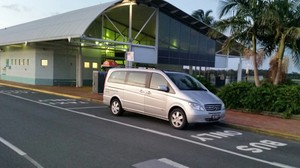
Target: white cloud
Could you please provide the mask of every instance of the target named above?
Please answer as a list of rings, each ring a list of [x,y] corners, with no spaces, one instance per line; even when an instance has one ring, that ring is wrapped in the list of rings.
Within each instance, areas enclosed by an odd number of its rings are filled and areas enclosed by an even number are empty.
[[[12,4],[8,5],[1,5],[1,9],[2,8],[14,11],[19,12],[21,11],[21,9],[20,5],[16,4]]]
[[[11,4],[7,5],[1,5],[0,8],[6,9],[7,11],[14,12],[28,12],[32,11],[30,7],[29,9],[29,7],[18,4]]]

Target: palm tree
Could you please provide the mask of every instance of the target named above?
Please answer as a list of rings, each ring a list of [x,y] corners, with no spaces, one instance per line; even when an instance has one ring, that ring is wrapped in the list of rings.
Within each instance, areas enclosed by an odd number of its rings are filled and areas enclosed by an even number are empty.
[[[253,58],[253,67],[255,84],[257,87],[260,86],[260,83],[258,75],[258,69],[257,56],[262,54],[257,54],[257,37],[260,32],[261,24],[263,20],[265,14],[264,12],[268,2],[265,0],[223,0],[221,9],[220,14],[220,18],[227,16],[227,18],[219,21],[215,24],[215,28],[219,31],[224,32],[229,30],[231,35],[225,41],[223,47],[224,50],[229,50],[237,41],[247,48],[245,53]],[[216,31],[211,31],[211,35],[215,35]],[[228,14],[232,14],[233,15],[228,17]]]
[[[209,15],[212,13],[212,10],[209,10],[205,12],[201,9],[199,9],[195,11],[192,14],[192,16],[199,20],[208,25],[213,25],[214,23],[214,17]]]
[[[277,51],[277,62],[278,60],[275,78],[273,81],[273,85],[278,85],[280,77],[282,70],[282,64],[284,55],[286,48],[289,48],[292,54],[295,65],[299,65],[299,55],[300,57],[298,41],[300,38],[300,1],[282,0],[277,0],[270,3],[269,9],[270,13],[269,17],[265,18],[268,23],[274,31],[271,34],[275,35],[273,40],[269,40],[269,45],[275,45],[271,42],[276,43]]]

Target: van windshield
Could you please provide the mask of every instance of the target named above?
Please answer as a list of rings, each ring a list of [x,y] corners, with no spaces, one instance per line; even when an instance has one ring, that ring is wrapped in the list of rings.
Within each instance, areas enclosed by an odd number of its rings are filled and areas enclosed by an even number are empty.
[[[201,90],[206,91],[207,89],[197,80],[193,77],[187,74],[181,73],[176,73],[166,72],[167,75],[180,90]]]

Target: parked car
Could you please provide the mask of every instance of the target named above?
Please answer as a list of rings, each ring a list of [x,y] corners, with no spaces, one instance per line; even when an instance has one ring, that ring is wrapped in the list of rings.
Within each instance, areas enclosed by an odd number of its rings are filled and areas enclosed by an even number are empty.
[[[216,122],[224,119],[225,113],[225,107],[223,102],[196,79],[188,74],[180,72],[169,71],[165,71],[154,69],[117,68],[113,68],[108,71],[105,82],[103,97],[103,102],[110,107],[112,114],[119,116],[125,111],[143,114],[169,121],[172,126],[177,129],[184,129],[191,123],[199,123]]]

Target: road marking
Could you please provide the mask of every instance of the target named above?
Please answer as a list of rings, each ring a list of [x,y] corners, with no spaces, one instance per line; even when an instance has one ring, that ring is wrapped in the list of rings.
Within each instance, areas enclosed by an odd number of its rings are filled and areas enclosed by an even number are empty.
[[[1,93],[14,94],[34,94],[37,93],[32,91],[26,90],[2,90],[0,91]]]
[[[107,106],[92,106],[88,107],[80,107],[66,108],[67,109],[72,109],[70,110],[79,109],[87,109],[100,108],[100,109],[107,108]]]
[[[280,147],[284,146],[288,145],[287,144],[279,142],[268,140],[262,140],[259,142],[253,142],[249,143],[249,146],[245,145],[242,145],[235,147],[239,150],[246,151],[254,153],[261,153],[265,150],[269,150]]]
[[[34,165],[38,168],[43,168],[43,166],[41,166],[38,162],[33,159],[28,155],[20,149],[12,144],[1,137],[0,138],[0,142],[7,146],[8,147],[12,150],[19,154],[19,155],[23,157]]]
[[[191,137],[201,140],[202,142],[216,140],[214,139],[219,139],[226,138],[239,135],[242,135],[242,133],[234,131],[226,130],[222,132],[219,131],[207,133],[203,133],[194,135],[191,135]]]
[[[88,104],[88,102],[75,99],[46,99],[42,100],[37,100],[40,102],[47,103],[53,105],[68,105],[72,104],[70,105],[84,104]]]
[[[154,158],[154,160],[150,160],[142,162],[132,165],[133,167],[140,168],[148,168],[152,167],[159,168],[190,168],[186,166],[185,166],[171,160],[166,158],[162,158],[162,159],[155,160]]]
[[[166,133],[150,129],[137,126],[117,121],[105,118],[99,117],[94,115],[76,111],[75,110],[67,109],[62,107],[56,106],[53,105],[40,102],[26,98],[20,96],[2,93],[3,94],[13,97],[28,101],[39,104],[59,109],[73,113],[81,115],[86,116],[105,121],[125,126],[148,132],[159,135],[186,142],[205,147],[219,151],[226,153],[244,158],[255,161],[282,168],[295,168],[295,167],[275,162],[273,162],[257,158],[239,153],[225,149],[206,144],[192,140],[176,136]]]
[[[0,142],[2,143],[17,153],[22,156],[23,156],[27,154],[12,144],[1,137],[0,138]]]
[[[185,166],[173,161],[166,158],[163,158],[158,160],[158,161],[162,162],[168,165],[172,166],[176,168],[187,168],[189,167]]]

